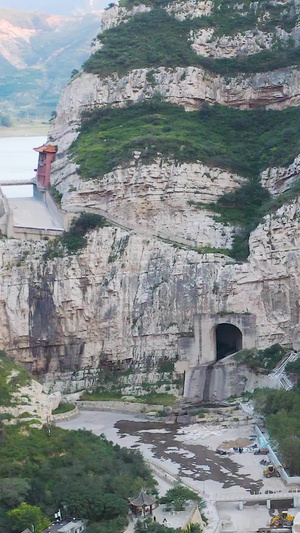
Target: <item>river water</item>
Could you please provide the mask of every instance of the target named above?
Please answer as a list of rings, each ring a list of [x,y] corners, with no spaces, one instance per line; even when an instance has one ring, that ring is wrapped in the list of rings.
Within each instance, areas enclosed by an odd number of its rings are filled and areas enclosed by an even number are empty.
[[[38,159],[38,154],[32,149],[44,144],[46,140],[46,136],[34,136],[30,137],[8,137],[0,138],[0,183],[6,181],[22,181],[31,180],[35,175],[34,169],[37,167]]]

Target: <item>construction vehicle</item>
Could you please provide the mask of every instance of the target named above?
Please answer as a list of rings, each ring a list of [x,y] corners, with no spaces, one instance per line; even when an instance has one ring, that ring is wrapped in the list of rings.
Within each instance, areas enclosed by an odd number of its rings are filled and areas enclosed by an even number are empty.
[[[280,513],[272,518],[270,522],[270,527],[274,528],[283,527],[291,527],[293,524],[294,520],[294,516],[288,514],[288,511],[281,511]]]
[[[269,452],[268,448],[261,448],[259,449],[258,449],[254,451],[254,455],[267,455]]]
[[[273,464],[268,464],[267,468],[263,471],[264,476],[268,478],[273,477],[280,477],[280,474],[279,469],[282,467],[280,466],[275,467]]]

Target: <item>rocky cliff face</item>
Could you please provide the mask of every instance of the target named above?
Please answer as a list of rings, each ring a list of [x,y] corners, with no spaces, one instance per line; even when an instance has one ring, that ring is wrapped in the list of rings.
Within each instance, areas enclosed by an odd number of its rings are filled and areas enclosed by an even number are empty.
[[[141,370],[149,364],[152,369],[161,358],[179,359],[186,370],[198,363],[192,359],[192,352],[182,341],[195,340],[194,320],[197,315],[219,314],[222,321],[227,321],[233,312],[242,315],[251,314],[257,316],[256,339],[258,347],[264,347],[276,343],[291,343],[299,334],[299,203],[295,203],[277,212],[276,218],[270,217],[251,236],[251,254],[249,262],[239,265],[222,255],[204,254],[176,248],[157,239],[111,227],[99,230],[90,236],[88,247],[78,258],[67,258],[44,264],[40,260],[41,249],[29,242],[26,249],[29,253],[22,266],[16,266],[18,243],[10,242],[2,243],[1,331],[3,344],[15,358],[36,373],[49,372],[59,374],[72,370],[75,390],[77,377],[80,383],[94,383],[92,369],[100,369],[109,361],[133,360]],[[205,354],[212,362],[215,358],[215,353]]]
[[[140,151],[133,149],[131,160],[94,179],[84,180],[68,149],[78,135],[82,110],[109,106],[123,108],[128,101],[135,102],[152,98],[157,91],[166,99],[189,110],[198,109],[204,101],[245,109],[262,106],[279,110],[299,103],[299,71],[293,64],[278,70],[231,76],[216,74],[201,67],[187,66],[134,68],[124,76],[115,73],[103,76],[84,72],[70,83],[63,93],[50,133],[51,142],[58,145],[58,155],[53,165],[52,184],[63,194],[62,205],[71,218],[83,210],[103,214],[112,225],[89,233],[87,247],[80,254],[46,261],[42,258],[46,245],[1,241],[1,329],[2,343],[14,357],[35,372],[58,376],[67,373],[73,383],[63,385],[70,390],[95,383],[98,372],[108,364],[126,362],[138,371],[155,371],[159,359],[177,359],[177,371],[188,373],[203,363],[213,363],[216,358],[216,327],[223,323],[238,326],[243,334],[243,346],[265,347],[273,343],[291,344],[299,335],[299,220],[300,204],[296,195],[276,211],[266,216],[250,236],[250,255],[246,262],[240,263],[217,250],[231,248],[235,229],[232,225],[216,220],[210,205],[226,193],[239,190],[247,183],[247,177],[229,169],[197,161],[179,162],[160,153],[151,161],[144,161]],[[254,45],[251,31],[213,38],[211,30],[194,33],[193,47],[199,55],[217,57],[256,54],[263,46],[272,49],[275,38],[285,40],[287,36],[276,27],[271,33],[260,29]],[[291,165],[267,168],[260,175],[260,183],[275,196],[290,188],[300,173],[297,156]],[[172,2],[165,9],[182,21],[198,19],[213,14],[213,3]],[[141,13],[150,13],[151,4],[130,9],[114,7],[107,12],[103,27],[111,28]]]

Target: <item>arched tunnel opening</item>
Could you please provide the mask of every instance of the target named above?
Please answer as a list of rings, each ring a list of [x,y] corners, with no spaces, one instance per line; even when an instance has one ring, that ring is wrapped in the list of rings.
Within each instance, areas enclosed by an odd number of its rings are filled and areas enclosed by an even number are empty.
[[[216,329],[216,347],[217,355],[216,353],[217,360],[219,360],[242,349],[242,334],[240,330],[235,326],[231,324],[219,324]]]

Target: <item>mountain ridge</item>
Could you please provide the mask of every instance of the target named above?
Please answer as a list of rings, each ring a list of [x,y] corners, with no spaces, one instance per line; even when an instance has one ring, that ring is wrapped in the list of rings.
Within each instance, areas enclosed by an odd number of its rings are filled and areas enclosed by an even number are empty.
[[[89,54],[91,42],[100,27],[101,14],[88,14],[76,17],[64,17],[60,15],[50,15],[39,11],[31,12],[6,9],[0,9],[0,60],[3,66],[0,76],[0,99],[3,111],[14,116],[39,116],[50,117],[50,113],[54,110],[61,90],[68,81],[72,71],[79,68]]]

